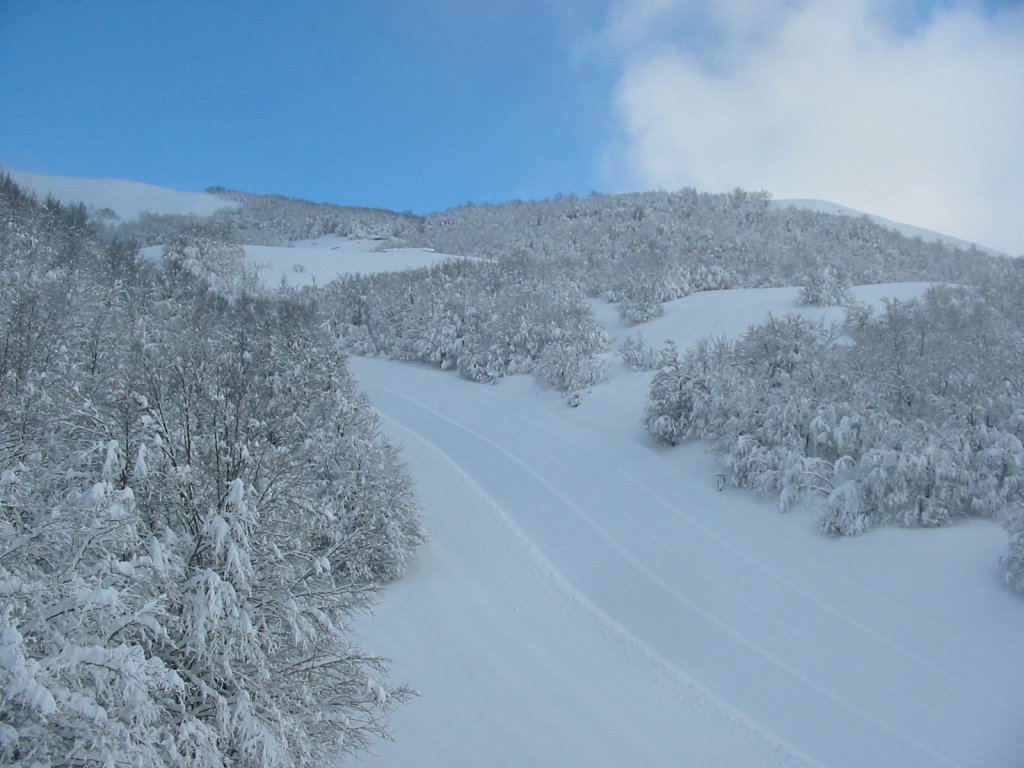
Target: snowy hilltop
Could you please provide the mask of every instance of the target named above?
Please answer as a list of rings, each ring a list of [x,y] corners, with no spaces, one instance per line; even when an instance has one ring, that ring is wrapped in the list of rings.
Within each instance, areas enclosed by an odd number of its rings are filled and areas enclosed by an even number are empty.
[[[113,223],[136,220],[145,214],[208,216],[236,204],[211,194],[177,191],[138,182],[110,179],[79,179],[10,170],[12,180],[43,199],[50,197],[68,204],[80,202],[85,204],[96,219]]]

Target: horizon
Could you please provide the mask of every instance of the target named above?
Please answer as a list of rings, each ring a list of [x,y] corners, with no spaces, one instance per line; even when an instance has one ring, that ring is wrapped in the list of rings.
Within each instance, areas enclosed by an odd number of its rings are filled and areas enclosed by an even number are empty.
[[[81,202],[89,208],[111,208],[128,220],[142,211],[161,213],[206,210],[209,206],[175,198],[170,210],[163,193],[188,196],[226,193],[263,194],[213,185],[204,190],[176,190],[135,180],[103,178],[79,178],[51,175],[0,167],[0,173],[9,173],[15,182],[41,198],[51,195],[64,203]],[[935,239],[960,248],[976,247],[986,252],[1001,256],[1009,256],[981,242],[969,241],[951,234],[885,218],[876,213],[852,208],[836,202],[813,198],[777,198],[763,190],[743,190],[753,194],[767,194],[768,202],[842,216],[865,216],[881,226],[894,230],[909,238]],[[450,209],[424,214],[352,204],[341,204],[326,200],[319,201],[291,196],[287,198],[317,205],[334,205],[344,208],[375,210],[403,216],[425,217],[444,213]],[[152,198],[137,196],[119,185],[139,185],[153,189]],[[618,195],[670,194],[676,190],[653,189],[609,194]],[[557,199],[562,195],[557,193],[548,197],[520,201],[541,203]],[[518,201],[500,201],[479,204],[501,206]],[[579,199],[608,194],[593,191],[587,195],[579,195]],[[45,179],[53,180],[52,187],[45,183]],[[97,185],[89,190],[80,185]],[[452,208],[477,204],[463,203]],[[265,193],[272,197],[278,193]]]
[[[236,2],[141,6],[117,0],[92,5],[9,1],[0,33],[0,71],[8,76],[7,108],[20,119],[0,121],[0,165],[12,170],[73,178],[130,180],[189,192],[215,187],[426,215],[464,204],[692,187],[704,192],[767,190],[776,199],[817,198],[965,239],[1015,255],[1024,254],[1024,178],[1024,105],[1024,7],[1019,3],[968,0],[858,3],[733,0],[710,9],[690,0],[605,0],[582,7],[558,0],[479,7],[461,0],[412,5],[390,1],[367,7],[310,0],[285,8]]]

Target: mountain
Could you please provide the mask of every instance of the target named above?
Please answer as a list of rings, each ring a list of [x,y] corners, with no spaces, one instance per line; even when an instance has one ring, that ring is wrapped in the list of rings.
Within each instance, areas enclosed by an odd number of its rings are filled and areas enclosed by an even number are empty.
[[[82,179],[17,171],[7,171],[18,184],[31,190],[41,198],[51,195],[65,203],[82,202],[101,217],[115,222],[136,219],[142,212],[204,216],[208,216],[219,210],[236,206],[237,202],[215,194],[178,191],[140,182],[111,179]],[[875,214],[867,213],[833,202],[809,198],[772,200],[769,205],[777,210],[790,207],[854,218],[866,216],[877,224],[896,231],[910,238],[918,237],[925,241],[939,241],[955,247],[967,249],[974,247],[988,254],[1002,256],[1002,252],[949,235],[891,220]]]
[[[143,216],[112,238],[85,225],[82,209],[45,206],[5,181],[1,320],[10,340],[0,361],[0,412],[22,420],[9,434],[33,436],[0,464],[2,527],[28,577],[7,578],[6,599],[26,606],[0,616],[18,700],[0,698],[0,717],[28,749],[46,735],[58,757],[113,728],[148,755],[168,741],[105,714],[156,711],[154,727],[177,728],[181,711],[259,750],[247,713],[217,718],[206,689],[189,699],[167,694],[167,677],[152,678],[152,694],[95,682],[94,645],[146,655],[162,637],[126,633],[121,606],[161,621],[181,582],[208,594],[183,566],[200,550],[184,527],[119,543],[149,518],[150,499],[209,518],[201,563],[226,565],[221,583],[246,585],[250,563],[273,585],[279,568],[346,592],[357,559],[404,530],[387,511],[406,508],[385,481],[406,478],[405,468],[347,458],[364,430],[378,440],[378,423],[332,384],[334,373],[349,370],[408,467],[430,537],[402,577],[388,582],[372,615],[336,621],[319,609],[255,626],[217,608],[198,612],[228,647],[266,626],[277,633],[259,670],[241,655],[239,683],[221,691],[240,702],[298,685],[304,719],[325,730],[384,719],[391,690],[404,701],[406,689],[348,669],[332,688],[369,705],[357,719],[325,720],[330,703],[281,665],[280,644],[299,630],[352,628],[370,652],[394,658],[394,675],[421,693],[395,711],[388,740],[342,764],[378,766],[830,766],[1015,766],[1024,752],[1024,612],[1014,588],[1024,590],[1024,310],[1024,277],[1014,260],[905,237],[852,210],[813,200],[804,211],[759,194],[643,193],[459,208],[425,217],[226,192],[236,206],[194,216]],[[300,552],[291,528],[304,513],[319,514],[326,499],[324,519],[353,525],[335,541],[316,526]],[[205,475],[160,457],[196,424]],[[95,543],[95,556],[71,558],[76,581],[64,576],[68,537],[32,509],[60,514],[61,530]],[[80,190],[91,210],[139,189],[101,181]],[[249,280],[255,268],[264,285],[302,287],[348,273],[322,290],[261,291]],[[181,758],[219,763],[223,740],[210,739]],[[191,648],[219,664],[221,641],[207,643],[204,623]],[[147,209],[169,214],[179,193],[150,195]],[[322,731],[278,753],[291,766]],[[69,674],[55,699],[35,677]],[[86,695],[120,696],[108,710],[82,706]],[[147,579],[174,550],[183,568]],[[290,727],[274,708],[259,706],[268,728]],[[165,402],[183,416],[184,427],[165,427]],[[193,476],[215,483],[193,504]],[[39,445],[74,451],[54,465]],[[96,746],[97,762],[114,762],[112,742]],[[0,763],[12,755],[9,728],[0,742]],[[282,474],[265,475],[265,461],[282,462]],[[193,662],[171,645],[167,660]],[[32,710],[31,729],[15,720]]]

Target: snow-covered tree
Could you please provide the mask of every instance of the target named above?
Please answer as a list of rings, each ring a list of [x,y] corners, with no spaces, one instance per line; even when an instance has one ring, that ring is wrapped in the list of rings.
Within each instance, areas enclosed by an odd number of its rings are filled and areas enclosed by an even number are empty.
[[[801,287],[798,299],[800,304],[815,306],[844,306],[852,300],[849,281],[839,273],[839,269],[832,265],[823,265],[811,271]]]
[[[635,372],[656,370],[659,363],[659,356],[657,352],[645,344],[642,333],[629,334],[618,348],[618,354],[629,369]]]
[[[804,503],[819,511],[821,530],[830,535],[857,535],[880,523],[916,527],[941,525],[962,516],[996,517],[1020,504],[1024,481],[1024,382],[1016,372],[1022,358],[1020,329],[1009,321],[1013,311],[993,313],[989,299],[975,289],[934,287],[920,302],[889,302],[877,318],[858,308],[839,332],[795,318],[771,318],[750,330],[733,345],[721,345],[718,354],[708,354],[708,341],[700,342],[680,360],[674,352],[655,376],[644,422],[653,435],[672,443],[685,436],[713,438],[737,485],[778,495],[783,509]],[[1012,272],[1005,283],[1015,285]]]
[[[402,573],[412,549],[423,539],[407,476],[351,380],[314,301],[294,295],[255,297],[240,289],[225,299],[202,271],[142,263],[119,243],[103,244],[82,223],[81,211],[36,203],[0,181],[0,201],[10,216],[0,274],[5,290],[0,316],[7,352],[0,360],[0,758],[2,764],[251,765],[321,764],[344,753],[359,751],[383,734],[387,714],[408,692],[385,683],[384,662],[359,650],[347,628],[352,613],[364,607],[382,582]],[[28,318],[42,322],[49,336],[41,340]]]
[[[671,340],[665,342],[660,352],[657,370],[650,386],[649,399],[645,414],[645,426],[659,441],[672,445],[678,444],[687,434],[687,421],[692,404],[687,395],[687,380],[680,361],[677,348]]]
[[[1010,535],[1010,544],[1009,551],[1001,560],[1007,585],[1020,592],[1024,592],[1024,511],[1018,506],[1013,511],[1009,518],[1007,528]]]

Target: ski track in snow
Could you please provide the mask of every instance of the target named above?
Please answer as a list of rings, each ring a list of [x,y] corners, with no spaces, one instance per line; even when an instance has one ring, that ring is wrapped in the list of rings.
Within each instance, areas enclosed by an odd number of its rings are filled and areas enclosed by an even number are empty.
[[[441,526],[432,528],[427,557],[446,544],[436,539],[455,528],[469,538],[447,554],[445,566],[425,565],[449,573],[428,588],[418,572],[392,587],[372,619],[358,631],[376,647],[392,643],[397,668],[434,681],[422,693],[430,712],[417,711],[418,699],[395,715],[396,741],[381,746],[373,765],[502,766],[677,766],[682,755],[702,765],[731,766],[766,765],[794,768],[816,766],[687,679],[568,584],[496,500],[428,438],[384,416],[386,430],[402,444],[417,483],[426,494],[428,520]],[[465,667],[476,668],[475,658],[498,664],[503,673],[499,681],[491,673],[466,682],[458,677]],[[451,659],[423,654],[423,638],[444,647]],[[452,624],[469,621],[468,634],[450,632]],[[500,628],[501,640],[495,645],[491,626]],[[415,626],[407,637],[400,629]],[[433,498],[443,488],[444,501]]]
[[[961,687],[1024,718],[1024,708],[1020,704],[993,697],[968,681],[949,673],[892,639],[834,608],[812,592],[777,572],[765,569],[762,564],[718,535],[714,531],[695,520],[680,515],[679,520],[751,565],[767,578],[777,581],[780,587],[793,590],[819,610],[826,612],[836,621],[849,624],[851,628],[886,646],[892,651],[926,667],[928,672],[943,677],[948,682]],[[670,512],[676,507],[655,489],[645,487],[619,467],[615,466],[611,468],[619,481],[634,486],[637,493]],[[731,595],[745,604],[748,609],[762,615],[765,620],[774,623],[780,631],[791,631],[784,623],[771,617],[761,608],[717,581],[715,587],[729,590]],[[527,424],[534,430],[539,430],[558,438],[546,423],[508,410],[495,402],[494,408]],[[587,455],[596,463],[601,459],[587,444],[578,442],[573,445],[575,450]],[[596,527],[595,523],[580,509],[566,500],[588,524]],[[480,439],[495,445],[498,450],[508,453],[481,434],[465,428]],[[656,459],[657,453],[652,450],[649,458]],[[438,418],[448,419],[444,415],[434,412]],[[900,599],[889,592],[888,599]],[[927,709],[929,705],[925,702],[917,704]],[[511,460],[521,463],[517,457],[510,455]],[[391,390],[392,395],[402,397],[400,393]],[[553,487],[551,493],[562,495]],[[655,544],[655,540],[649,537],[650,543]],[[983,648],[974,648],[980,652]]]
[[[735,489],[714,490],[715,461],[698,445],[663,451],[630,426],[619,409],[630,408],[640,418],[643,375],[622,373],[574,409],[521,376],[484,387],[422,366],[354,357],[349,365],[410,462],[433,536],[408,577],[387,589],[375,618],[360,629],[370,647],[395,657],[399,675],[424,693],[395,715],[395,744],[382,745],[379,765],[786,765],[1005,768],[1024,764],[1024,604],[998,584],[995,570],[1006,536],[997,526],[979,520],[929,532],[881,529],[855,540],[826,540],[805,513],[778,514],[766,500]],[[633,702],[619,709],[607,697]]]
[[[592,530],[628,567],[642,577],[638,592],[652,589],[685,610],[692,611],[718,631],[740,644],[830,701],[869,721],[881,730],[888,731],[912,744],[928,757],[944,765],[957,765],[924,744],[896,730],[880,719],[834,694],[779,657],[674,588],[660,576],[648,568],[552,483],[516,455],[474,429],[451,419],[418,401],[385,387],[373,384],[372,391],[382,391],[401,399],[452,425],[491,447],[509,461],[518,466]],[[773,624],[772,630],[794,638],[785,625],[773,619],[734,590],[714,579],[708,579],[709,586],[727,595],[767,624]],[[669,657],[655,652],[659,661],[666,666],[675,668]],[[654,547],[658,544],[651,534],[644,532],[646,547]],[[738,552],[746,560],[764,572],[764,568]],[[538,454],[538,458],[548,460],[554,457]],[[638,634],[637,640],[649,648],[642,640],[643,634]],[[778,578],[775,573],[765,572],[768,577]],[[883,687],[898,694],[882,682]],[[723,543],[716,537],[711,536],[719,544]]]

